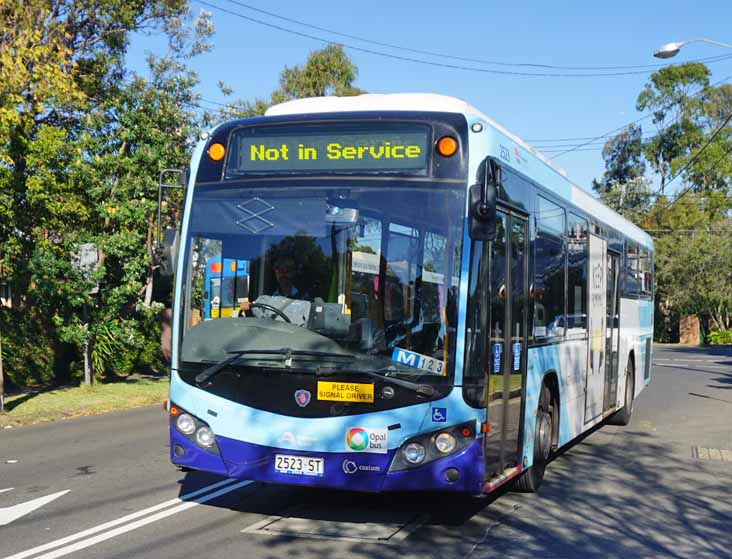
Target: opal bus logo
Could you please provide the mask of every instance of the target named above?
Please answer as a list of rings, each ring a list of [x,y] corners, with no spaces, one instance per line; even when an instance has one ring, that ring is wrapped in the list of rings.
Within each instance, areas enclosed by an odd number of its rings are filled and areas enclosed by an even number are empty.
[[[358,452],[386,454],[388,449],[387,438],[387,429],[380,429],[353,427],[346,431],[345,445],[346,450]]]
[[[366,449],[368,445],[368,434],[363,428],[353,428],[348,430],[346,437],[346,444],[351,450],[358,451],[362,451]]]

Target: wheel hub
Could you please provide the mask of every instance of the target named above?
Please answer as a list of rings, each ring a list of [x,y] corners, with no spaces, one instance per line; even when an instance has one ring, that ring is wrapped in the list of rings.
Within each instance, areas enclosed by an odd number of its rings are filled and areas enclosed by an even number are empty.
[[[552,433],[551,416],[545,412],[540,412],[539,424],[538,429],[539,448],[541,456],[544,460],[548,459],[551,447],[551,431]]]

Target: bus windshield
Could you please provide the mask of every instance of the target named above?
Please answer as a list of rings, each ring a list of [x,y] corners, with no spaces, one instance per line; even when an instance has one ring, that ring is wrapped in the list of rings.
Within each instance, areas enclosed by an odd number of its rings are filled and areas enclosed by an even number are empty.
[[[422,382],[449,383],[453,375],[457,301],[465,199],[465,185],[454,182],[396,180],[366,181],[355,179],[330,180],[326,185],[313,186],[314,181],[274,180],[203,185],[196,188],[188,226],[183,284],[180,360],[182,367],[203,368],[222,361],[237,352],[246,352],[247,358],[232,362],[232,367],[291,368],[301,372],[371,370]],[[316,356],[325,354],[350,357],[346,360]]]

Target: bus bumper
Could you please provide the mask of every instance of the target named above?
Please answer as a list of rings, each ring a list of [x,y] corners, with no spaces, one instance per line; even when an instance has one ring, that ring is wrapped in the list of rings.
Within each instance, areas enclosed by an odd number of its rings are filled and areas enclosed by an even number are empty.
[[[341,453],[294,450],[263,446],[218,436],[216,440],[220,455],[202,450],[171,427],[171,459],[174,464],[195,469],[217,473],[234,478],[289,485],[331,488],[370,492],[436,490],[476,494],[482,492],[483,451],[480,439],[473,441],[469,446],[454,454],[420,466],[398,471],[388,471],[397,449],[391,449],[386,454],[345,452]],[[324,458],[324,473],[319,476],[288,474],[275,471],[275,454]]]

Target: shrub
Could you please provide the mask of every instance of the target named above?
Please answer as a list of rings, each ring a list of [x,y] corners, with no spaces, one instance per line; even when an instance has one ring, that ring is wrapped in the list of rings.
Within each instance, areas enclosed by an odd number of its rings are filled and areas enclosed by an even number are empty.
[[[732,345],[732,329],[728,329],[722,330],[713,331],[708,334],[708,340],[711,345]]]

